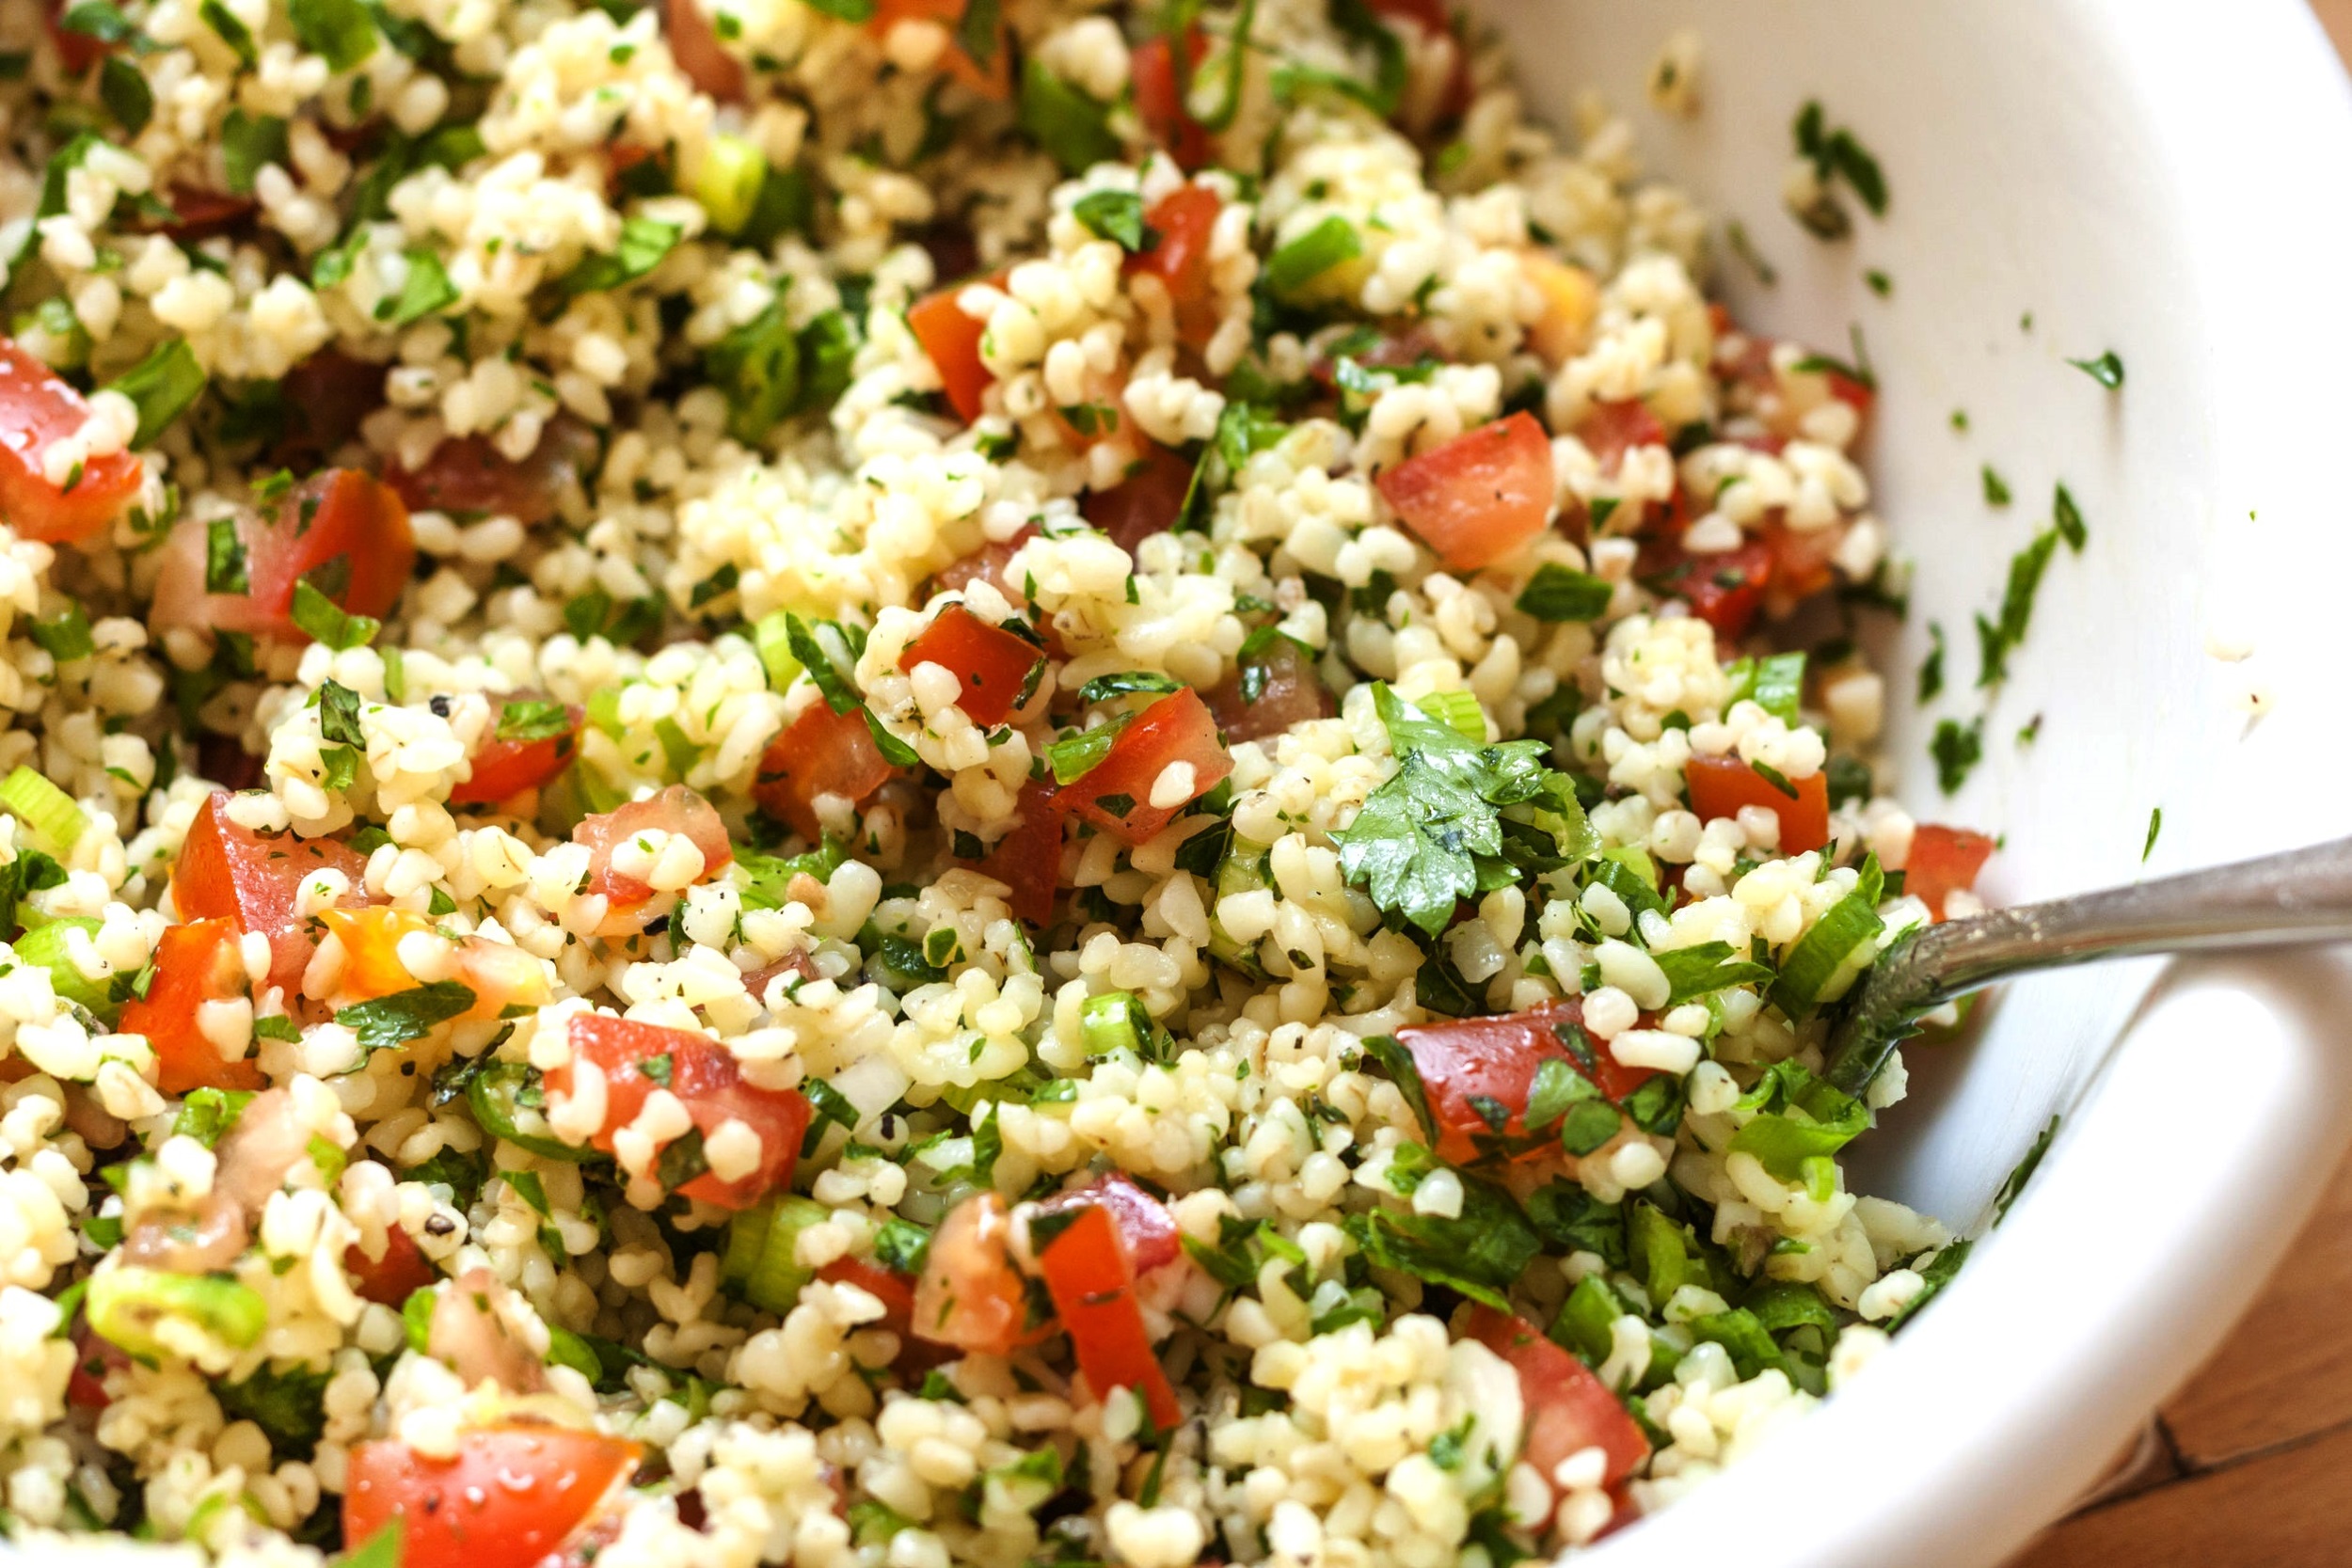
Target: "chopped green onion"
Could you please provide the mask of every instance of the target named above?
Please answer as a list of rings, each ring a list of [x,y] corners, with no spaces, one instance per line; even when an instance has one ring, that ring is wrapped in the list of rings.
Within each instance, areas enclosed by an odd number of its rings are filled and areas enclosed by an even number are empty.
[[[1792,1020],[1801,1021],[1810,1014],[1822,993],[1863,944],[1875,939],[1885,927],[1870,900],[1859,887],[1827,911],[1789,951],[1768,998]]]
[[[739,1212],[731,1220],[721,1267],[721,1281],[729,1291],[761,1308],[781,1315],[790,1311],[815,1273],[798,1261],[797,1247],[801,1234],[810,1227],[830,1221],[832,1211],[813,1200],[796,1196],[786,1196]]]
[[[1102,1056],[1122,1050],[1147,1056],[1146,1044],[1152,1035],[1152,1022],[1140,999],[1131,991],[1120,990],[1089,997],[1081,1006],[1080,1030],[1082,1041],[1089,1056]]]
[[[107,980],[87,977],[69,954],[69,933],[78,930],[94,940],[102,927],[100,920],[75,916],[54,919],[22,935],[13,945],[18,960],[48,972],[53,992],[61,999],[76,1004],[105,1019],[115,1012]]]
[[[254,1290],[231,1278],[215,1275],[187,1275],[131,1266],[103,1269],[91,1275],[84,1311],[91,1330],[135,1356],[155,1357],[167,1353],[154,1331],[165,1319],[179,1318],[237,1350],[257,1342],[268,1322],[268,1307]]]
[[[743,136],[722,134],[712,138],[695,172],[691,193],[708,214],[713,229],[733,236],[745,229],[752,219],[769,172],[767,159],[758,147]]]
[[[1452,690],[1427,693],[1415,700],[1415,704],[1426,716],[1448,725],[1473,744],[1482,745],[1486,742],[1486,716],[1474,693],[1465,690]]]
[[[41,842],[41,847],[60,857],[68,856],[88,824],[86,815],[72,798],[41,774],[25,766],[19,766],[0,783],[0,807],[14,814]]]
[[[538,1069],[518,1062],[492,1062],[471,1077],[465,1089],[469,1105],[483,1130],[532,1154],[576,1164],[596,1158],[596,1150],[562,1142],[545,1120],[544,1093]]]

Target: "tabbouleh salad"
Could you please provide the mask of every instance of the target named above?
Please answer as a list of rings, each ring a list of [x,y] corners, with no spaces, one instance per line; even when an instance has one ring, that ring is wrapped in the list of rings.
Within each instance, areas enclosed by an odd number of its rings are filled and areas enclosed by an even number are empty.
[[[1527,117],[1497,44],[1434,0],[1171,0],[1164,9],[990,0],[7,0],[0,4],[0,246],[9,311],[0,375],[0,1507],[24,1549],[394,1568],[1058,1565],[1495,1568],[1579,1546],[1678,1497],[1859,1370],[1964,1254],[1941,1223],[1846,1189],[1837,1154],[1903,1086],[1899,1063],[1851,1094],[1820,1078],[1825,1011],[1902,932],[1966,908],[1990,840],[1915,821],[1871,782],[1885,688],[1836,623],[1900,590],[1853,448],[1873,410],[1868,370],[1743,330],[1710,295],[1703,214],[1635,168],[1628,123],[1585,102],[1561,135]],[[1858,143],[1817,117],[1788,198],[1814,228],[1886,197]],[[1697,112],[1696,48],[1677,38],[1647,83],[1661,110]]]

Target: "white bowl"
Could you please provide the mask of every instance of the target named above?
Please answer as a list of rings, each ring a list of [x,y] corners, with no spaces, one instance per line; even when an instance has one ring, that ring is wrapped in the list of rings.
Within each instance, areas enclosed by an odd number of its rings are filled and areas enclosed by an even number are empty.
[[[1883,650],[1903,707],[1891,742],[1914,814],[2007,833],[1985,887],[1995,902],[2026,901],[2352,832],[2342,689],[2352,552],[2343,474],[2352,419],[2343,367],[2352,363],[2352,101],[2333,54],[2299,0],[1982,0],[1963,8],[1847,0],[1693,0],[1638,8],[1595,0],[1494,0],[1531,106],[1557,122],[1588,86],[1631,116],[1647,163],[1744,227],[1779,275],[1774,288],[1726,258],[1721,280],[1742,320],[1844,355],[1849,322],[1861,322],[1883,391],[1866,453],[1878,509],[1918,567],[1909,622]],[[1945,1295],[1864,1378],[1693,1497],[1603,1544],[1594,1563],[1993,1564],[2061,1512],[2222,1336],[2291,1238],[2344,1142],[2352,1099],[2352,962],[2329,953],[2283,960],[2103,966],[2012,986],[1964,1053],[1911,1049],[1915,1097],[1884,1118],[1859,1182],[1973,1227],[2007,1172],[2055,1111],[2067,1124],[2029,1193]],[[2061,479],[2089,520],[2089,549],[2051,562],[2026,641],[1985,724],[1986,761],[1955,800],[1941,799],[1925,747],[1938,719],[1979,712],[1973,613],[1998,606],[2009,558],[2045,522]],[[1836,245],[1805,235],[1777,199],[1797,108],[1815,96],[1879,156],[1893,195],[1889,214]],[[1659,43],[1685,24],[1703,36],[1702,113],[1687,123],[1650,111],[1640,84]],[[1947,693],[1921,713],[1907,699],[1933,620],[1947,632]],[[2111,393],[2065,362],[2113,348],[2127,372]],[[1984,503],[1979,466],[1993,463],[2017,497],[2005,511]],[[2256,722],[2234,705],[2258,684],[2276,705]],[[2208,639],[2252,643],[2242,664],[2213,657]],[[2156,806],[2164,830],[2144,870],[2141,846]],[[1864,286],[1871,266],[1893,277],[1891,299]],[[2038,741],[2012,738],[2038,713]]]

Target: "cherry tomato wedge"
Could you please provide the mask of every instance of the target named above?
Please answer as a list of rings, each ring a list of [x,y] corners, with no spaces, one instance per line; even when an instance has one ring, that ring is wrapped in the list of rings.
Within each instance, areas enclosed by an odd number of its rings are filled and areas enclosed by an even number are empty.
[[[975,724],[987,728],[1003,722],[1011,715],[1045,656],[1041,647],[1014,632],[988,623],[959,603],[946,606],[902,653],[898,667],[910,674],[922,663],[937,664],[956,675],[961,693],[957,705]]]
[[[1129,469],[1123,481],[1110,489],[1088,492],[1080,500],[1081,515],[1133,556],[1145,539],[1171,529],[1179,519],[1191,484],[1193,465],[1167,449],[1151,444],[1145,456]]]
[[[1555,485],[1549,441],[1534,417],[1521,411],[1480,427],[1384,471],[1375,481],[1376,488],[1406,525],[1455,571],[1474,570],[1507,557],[1545,531]]]
[[[955,413],[968,424],[983,411],[986,391],[994,378],[981,360],[980,346],[987,324],[965,313],[956,301],[965,284],[958,281],[925,296],[908,309],[908,324],[941,377],[944,392]]]
[[[574,827],[571,839],[591,848],[589,891],[606,895],[614,915],[638,910],[654,896],[652,885],[613,868],[614,853],[632,836],[653,831],[689,837],[704,856],[704,877],[714,874],[732,861],[732,847],[723,820],[706,800],[684,784],[672,784],[647,799],[628,802],[611,812],[590,815]]]
[[[1916,826],[1904,869],[1904,892],[1919,897],[1938,922],[1946,918],[1946,900],[1951,893],[1972,890],[1977,877],[1995,847],[1994,840],[1980,832],[1933,824]]]
[[[1600,1448],[1607,1459],[1603,1486],[1614,1486],[1630,1475],[1649,1456],[1649,1443],[1625,1406],[1582,1362],[1522,1320],[1479,1305],[1466,1324],[1466,1337],[1477,1339],[1512,1366],[1519,1380],[1525,1423],[1521,1458],[1549,1482],[1559,1463],[1588,1448]]]
[[[292,615],[297,583],[304,578],[350,613],[383,618],[395,607],[415,565],[416,552],[406,507],[393,490],[357,469],[328,469],[299,484],[271,510],[234,517],[235,551],[225,580],[214,573],[222,552],[213,543],[215,525],[192,517],[173,529],[156,590],[154,614],[160,624],[230,630],[299,643],[310,639]]]
[[[813,843],[823,832],[816,802],[830,795],[860,804],[890,779],[893,769],[877,746],[861,710],[837,715],[821,700],[814,703],[771,744],[762,756],[752,794],[761,810],[781,819]]]
[[[1568,998],[1514,1014],[1403,1026],[1395,1034],[1413,1058],[1431,1115],[1440,1131],[1436,1154],[1452,1164],[1465,1164],[1478,1157],[1486,1137],[1519,1138],[1526,1134],[1523,1114],[1536,1072],[1546,1060],[1565,1060],[1617,1105],[1656,1073],[1619,1063],[1605,1044],[1581,1034],[1581,1002]],[[1509,1107],[1510,1115],[1499,1134],[1473,1102],[1476,1098]]]
[[[1122,1173],[1114,1172],[1084,1187],[1057,1194],[1038,1203],[1038,1214],[1051,1214],[1091,1205],[1104,1208],[1111,1215],[1123,1250],[1136,1276],[1174,1260],[1181,1249],[1177,1227],[1166,1206]]]
[[[541,787],[561,774],[572,760],[584,710],[576,705],[563,705],[564,726],[558,734],[540,733],[551,726],[536,720],[548,700],[538,692],[524,691],[493,701],[493,726],[472,757],[470,777],[452,788],[448,800],[453,805],[502,801],[527,789]],[[517,729],[528,724],[528,734]]]
[[[1756,806],[1772,811],[1780,820],[1780,852],[1791,856],[1822,847],[1829,842],[1827,778],[1821,771],[1788,783],[1793,796],[1734,754],[1691,757],[1685,773],[1693,813],[1705,820],[1735,816],[1741,807]]]
[[[639,1444],[589,1432],[536,1425],[476,1429],[460,1434],[457,1455],[448,1460],[424,1457],[396,1440],[359,1443],[349,1451],[342,1519],[345,1539],[357,1547],[396,1518],[403,1522],[400,1568],[531,1568],[564,1546],[617,1485],[635,1471],[643,1451]]]
[[[393,1224],[388,1230],[383,1257],[371,1259],[358,1243],[352,1243],[346,1250],[343,1262],[357,1293],[368,1301],[399,1308],[414,1291],[433,1283],[437,1275],[408,1232]]]
[[[89,419],[89,406],[79,392],[35,356],[0,338],[0,516],[22,536],[52,543],[87,538],[108,523],[138,491],[144,474],[140,459],[125,451],[86,460],[69,484],[54,483],[47,477],[43,456],[53,441],[76,436]]]
[[[1098,1400],[1116,1387],[1131,1388],[1143,1398],[1155,1426],[1165,1432],[1182,1420],[1182,1409],[1152,1347],[1141,1309],[1134,1295],[1135,1271],[1110,1210],[1103,1204],[1080,1204],[1064,1228],[1038,1250],[1038,1265],[1079,1364]]]
[[[559,417],[545,427],[533,451],[520,462],[506,457],[487,438],[476,436],[442,440],[420,469],[393,469],[387,479],[410,508],[459,515],[487,514],[512,516],[528,528],[555,518],[566,495],[580,484],[598,456],[599,441],[594,430],[567,417]],[[672,9],[694,8],[694,0],[675,0]]]
[[[199,1025],[199,1009],[203,1002],[246,997],[249,986],[240,948],[241,930],[231,918],[207,918],[166,927],[154,954],[155,970],[146,996],[126,1003],[119,1024],[121,1032],[145,1036],[158,1057],[158,1085],[166,1095],[183,1095],[197,1087],[260,1089],[264,1085],[258,1064],[249,1058],[228,1061]]]
[[[666,0],[663,22],[673,59],[696,88],[722,103],[739,103],[747,96],[747,77],[744,66],[724,49],[699,0]]]
[[[1216,721],[1199,693],[1188,689],[1158,700],[1125,727],[1101,764],[1057,792],[1056,803],[1126,844],[1136,847],[1152,839],[1186,805],[1210,790],[1231,774],[1233,763],[1221,745]],[[1165,784],[1174,799],[1153,800]],[[1179,772],[1170,783],[1170,768],[1188,769],[1188,777]]]
[[[1045,1338],[1051,1325],[1027,1323],[1027,1297],[1022,1276],[1009,1259],[1010,1219],[1004,1199],[993,1191],[981,1191],[963,1199],[949,1212],[934,1232],[914,1296],[913,1331],[916,1338],[973,1354],[1004,1355]]]
[[[682,1102],[706,1146],[730,1122],[739,1123],[759,1138],[758,1161],[750,1171],[725,1178],[708,1168],[675,1188],[684,1196],[739,1211],[788,1183],[811,1114],[809,1103],[797,1090],[762,1088],[745,1080],[732,1053],[705,1036],[607,1016],[575,1013],[566,1025],[573,1061],[546,1072],[546,1091],[550,1099],[574,1095],[580,1063],[593,1064],[602,1076],[605,1117],[601,1130],[591,1137],[592,1146],[611,1153],[616,1133],[632,1124],[654,1091],[663,1089]]]
[[[1016,917],[1040,927],[1050,922],[1059,876],[1062,843],[1062,818],[1054,806],[1052,786],[1033,780],[1024,785],[1018,804],[1018,825],[997,841],[978,862],[965,862],[1008,886],[1008,904]]]
[[[171,884],[176,907],[183,920],[230,918],[242,931],[265,935],[272,946],[272,965],[265,983],[279,987],[290,998],[298,992],[302,974],[316,945],[305,921],[294,913],[301,880],[314,871],[336,870],[344,875],[350,889],[337,903],[352,909],[369,902],[365,885],[366,859],[339,839],[301,839],[292,834],[262,835],[240,825],[228,816],[229,793],[215,793],[198,812],[172,873]]]
[[[1229,741],[1255,740],[1284,734],[1296,723],[1334,716],[1337,706],[1310,657],[1287,637],[1276,637],[1257,653],[1244,656],[1234,674],[1208,692],[1205,698],[1218,726]]]
[[[1148,249],[1129,256],[1124,267],[1130,275],[1150,274],[1162,279],[1174,305],[1180,339],[1196,348],[1205,344],[1217,326],[1210,261],[1210,245],[1222,204],[1214,191],[1188,183],[1159,198],[1145,214],[1147,233],[1157,237]]]

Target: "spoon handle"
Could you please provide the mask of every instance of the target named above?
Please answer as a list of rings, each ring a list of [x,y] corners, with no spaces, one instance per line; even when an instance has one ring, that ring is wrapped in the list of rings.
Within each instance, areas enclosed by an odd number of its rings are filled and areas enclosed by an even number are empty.
[[[1829,1077],[1852,1093],[1867,1082],[1913,1018],[1946,1001],[2020,974],[2109,958],[2292,945],[2352,939],[2352,838],[2037,904],[1996,910],[1924,928],[1892,950],[1865,976],[1866,992],[1832,1040]]]

